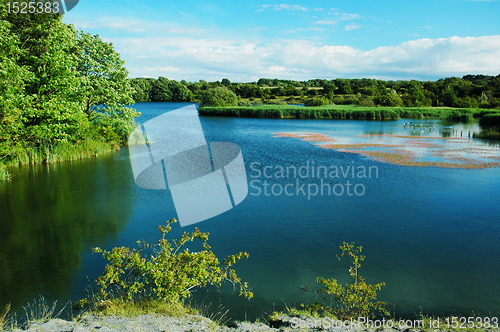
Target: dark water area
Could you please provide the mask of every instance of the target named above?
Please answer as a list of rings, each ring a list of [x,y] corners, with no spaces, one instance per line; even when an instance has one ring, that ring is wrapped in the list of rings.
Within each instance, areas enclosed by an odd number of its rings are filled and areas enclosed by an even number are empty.
[[[238,297],[231,285],[195,291],[193,298],[194,303],[229,308],[228,318],[253,320],[273,311],[315,300],[314,295],[300,292],[300,287],[315,283],[316,277],[337,278],[341,282],[349,281],[348,260],[335,257],[343,240],[361,245],[366,258],[359,272],[370,283],[386,282],[378,296],[397,317],[412,317],[419,314],[500,316],[500,169],[453,169],[433,167],[408,167],[379,162],[364,156],[323,149],[312,143],[293,138],[273,137],[272,133],[319,133],[355,142],[357,135],[402,134],[405,120],[388,122],[375,121],[260,119],[200,117],[207,142],[233,142],[241,147],[249,184],[249,194],[243,202],[227,212],[200,223],[182,228],[176,223],[169,235],[174,238],[197,227],[204,232],[210,232],[210,243],[215,253],[221,257],[246,250],[250,257],[234,266],[238,274],[251,285],[255,297],[249,301]],[[17,309],[42,293],[50,301],[75,301],[87,295],[105,265],[104,258],[91,253],[91,247],[135,246],[137,239],[155,243],[160,236],[157,226],[177,216],[170,190],[148,190],[137,187],[133,178],[127,147],[116,154],[79,162],[24,167],[13,171],[13,180],[0,186],[0,310],[9,302]],[[133,106],[143,114],[137,121],[141,123],[186,104],[162,103],[139,103]],[[333,178],[313,171],[322,166],[352,171]],[[308,176],[281,176],[275,172],[281,168],[310,170]],[[477,123],[452,125],[458,130],[480,130]],[[314,196],[307,188],[325,189]],[[434,121],[437,126],[450,126],[447,122]],[[335,187],[337,195],[326,191]],[[499,147],[482,142],[495,150]]]

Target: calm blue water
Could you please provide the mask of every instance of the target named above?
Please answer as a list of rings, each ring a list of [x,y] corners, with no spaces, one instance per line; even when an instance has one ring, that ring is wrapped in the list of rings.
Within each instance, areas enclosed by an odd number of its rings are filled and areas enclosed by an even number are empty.
[[[374,161],[362,156],[322,149],[312,143],[293,138],[273,137],[272,133],[295,132],[320,133],[336,137],[352,137],[369,134],[406,134],[402,129],[403,122],[252,119],[201,117],[201,122],[208,142],[234,142],[241,147],[250,186],[247,198],[232,210],[206,221],[183,228],[175,224],[171,233],[173,238],[196,227],[210,234],[210,243],[216,254],[222,256],[246,250],[251,257],[235,266],[239,275],[252,286],[255,298],[249,301],[239,298],[229,285],[217,289],[199,290],[193,295],[196,303],[212,304],[216,308],[221,304],[230,310],[228,316],[237,319],[254,319],[272,311],[314,300],[313,295],[300,292],[300,286],[314,284],[316,277],[336,278],[343,282],[348,281],[348,260],[337,260],[338,247],[344,241],[362,245],[366,258],[359,272],[370,283],[386,282],[379,296],[397,316],[410,317],[421,313],[500,316],[500,169],[463,170],[459,169],[404,167]],[[139,238],[154,243],[159,237],[158,226],[176,215],[170,191],[143,190],[136,186],[131,172],[127,148],[123,148],[118,154],[81,162],[19,169],[11,182],[0,185],[0,307],[11,301],[16,308],[40,294],[60,303],[84,297],[106,264],[102,257],[89,253],[92,247],[134,246]],[[337,177],[281,177],[274,174],[279,168],[308,166],[343,167],[356,167],[356,174]],[[161,103],[138,103],[134,107],[142,113],[138,121],[142,123],[156,116],[185,104]],[[325,192],[307,196],[308,186],[313,190],[322,186]],[[372,176],[359,177],[357,171],[372,169]],[[478,130],[477,124],[464,124],[460,128]],[[341,195],[327,194],[327,187],[336,189]],[[291,195],[278,192],[287,186]],[[267,179],[262,172],[268,166],[266,175],[273,175]]]

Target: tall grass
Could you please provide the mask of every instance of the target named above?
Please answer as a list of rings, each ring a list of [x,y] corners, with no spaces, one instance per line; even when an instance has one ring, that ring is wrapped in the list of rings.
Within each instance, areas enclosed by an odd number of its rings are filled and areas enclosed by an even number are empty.
[[[11,176],[7,169],[6,169],[4,165],[0,164],[0,181],[5,181],[10,180]]]
[[[368,107],[349,105],[332,105],[305,107],[286,105],[262,105],[264,106],[242,107],[205,107],[199,108],[199,116],[206,116],[245,117],[252,118],[286,118],[309,119],[343,119],[366,120],[396,120],[401,118],[422,119],[438,119],[469,120],[480,117],[488,112],[492,114],[492,110],[460,108],[406,107]],[[496,113],[500,114],[500,110]]]
[[[28,303],[25,307],[23,307],[26,317],[26,325],[28,326],[35,322],[45,322],[51,319],[54,319],[59,317],[66,307],[65,305],[60,311],[56,313],[56,309],[57,301],[51,305],[47,303],[44,297],[41,294],[38,299],[33,301],[32,303]]]
[[[8,167],[15,166],[30,165],[42,163],[53,163],[67,161],[72,161],[84,159],[109,153],[116,149],[120,148],[117,146],[113,146],[109,143],[96,140],[85,140],[79,144],[75,144],[70,142],[62,142],[56,145],[42,145],[37,148],[28,148],[17,152],[6,161],[3,163]]]
[[[0,314],[0,331],[3,331],[7,329],[12,329],[15,325],[15,316],[14,318],[12,314],[10,314],[11,307],[10,303],[9,303]]]
[[[36,148],[26,148],[20,149],[5,159],[0,164],[0,181],[10,180],[11,176],[8,170],[9,167],[15,167],[27,165],[56,163],[60,162],[81,160],[106,154],[121,149],[118,145],[98,140],[89,139],[77,144],[70,142],[61,142],[55,145],[43,144]]]

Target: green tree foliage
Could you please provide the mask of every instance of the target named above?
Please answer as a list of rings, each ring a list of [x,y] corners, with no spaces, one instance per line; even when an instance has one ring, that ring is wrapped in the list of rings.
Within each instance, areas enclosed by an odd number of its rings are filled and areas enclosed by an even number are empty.
[[[144,102],[151,101],[151,99],[150,94],[155,80],[150,78],[136,78],[134,79],[129,79],[131,87],[135,90],[132,96],[132,98],[137,102]]]
[[[77,98],[81,83],[77,76],[76,69],[77,59],[75,53],[77,48],[75,31],[70,27],[62,23],[59,15],[45,14],[8,14],[5,19],[11,23],[11,31],[19,37],[20,47],[20,55],[17,61],[18,65],[30,73],[24,80],[24,89],[18,92],[23,100],[22,105],[18,105],[21,109],[19,118],[20,126],[16,131],[18,148],[23,150],[27,148],[67,141],[72,137],[81,138],[84,130],[88,125]]]
[[[0,158],[4,158],[14,152],[16,141],[17,141],[16,134],[20,127],[20,114],[23,101],[22,94],[24,83],[29,78],[29,72],[18,64],[21,53],[19,46],[20,42],[18,37],[11,31],[11,23],[4,19],[7,15],[3,3],[0,3],[0,13],[1,17],[0,26]]]
[[[371,107],[376,106],[392,106],[421,107],[444,106],[463,108],[473,108],[477,107],[490,108],[500,107],[500,75],[496,77],[481,75],[468,75],[461,78],[452,77],[435,81],[385,81],[373,79],[337,79],[333,80],[319,79],[300,81],[261,78],[255,83],[231,83],[228,79],[212,82],[201,81],[192,83],[184,81],[179,82],[162,78],[156,79],[148,79],[151,87],[157,85],[157,90],[145,87],[144,78],[132,79],[133,85],[137,92],[134,97],[137,102],[147,100],[144,94],[149,94],[150,100],[165,101],[188,101],[185,96],[176,97],[171,86],[178,86],[187,87],[191,93],[189,101],[200,101],[205,91],[212,88],[225,87],[234,92],[237,97],[252,100],[259,98],[264,102],[269,99],[284,99],[278,97],[285,97],[289,100],[300,100],[304,103],[312,97],[325,98],[336,104],[352,104]]]
[[[193,233],[185,232],[180,239],[169,242],[165,235],[171,231],[171,224],[177,221],[171,218],[166,225],[158,227],[163,237],[154,245],[138,242],[140,249],[132,249],[125,247],[118,247],[109,251],[98,248],[93,249],[95,253],[101,253],[109,262],[98,281],[100,288],[100,295],[104,300],[115,296],[131,301],[149,299],[175,303],[191,296],[192,290],[197,287],[204,287],[210,285],[220,286],[223,281],[229,281],[239,286],[239,295],[252,298],[253,294],[249,289],[248,284],[242,281],[231,267],[243,258],[248,258],[248,254],[244,252],[228,256],[222,262],[218,259],[207,242],[210,234],[200,232],[196,227]],[[192,252],[185,248],[186,243],[201,240],[202,250],[198,252]]]
[[[399,96],[395,90],[391,90],[389,91],[385,90],[384,93],[381,94],[375,99],[378,105],[385,106],[396,107],[403,106],[403,101],[400,96]]]
[[[123,62],[110,44],[104,42],[98,37],[75,31],[72,26],[62,23],[62,15],[50,13],[16,14],[7,12],[4,0],[0,5],[0,161],[11,164],[15,160],[19,161],[32,158],[21,158],[20,156],[47,154],[61,144],[69,145],[82,143],[88,140],[119,143],[127,136],[131,127],[132,119],[139,114],[123,105],[133,104],[132,95],[133,91],[126,79],[128,74]],[[19,3],[31,3],[25,0]]]
[[[154,82],[153,82],[150,95],[150,99],[153,101],[164,102],[184,102],[193,100],[193,95],[186,85],[180,83],[174,80],[170,80],[164,77],[160,77]]]
[[[228,89],[224,87],[219,87],[215,88],[211,88],[203,92],[201,98],[201,106],[213,106],[217,107],[226,106],[232,106],[237,105],[237,97],[235,93]]]
[[[115,52],[111,43],[107,43],[101,40],[98,35],[91,35],[81,31],[76,38],[77,42],[77,77],[81,79],[82,83],[78,93],[84,104],[84,111],[90,121],[98,120],[102,127],[107,131],[109,127],[120,137],[126,137],[132,129],[132,119],[138,115],[133,109],[124,106],[133,104],[134,102],[132,95],[134,91],[131,87],[130,82],[127,80],[128,72],[124,66],[125,62],[121,60],[119,54]]]
[[[322,285],[322,288],[314,290],[309,286],[301,289],[318,294],[324,300],[324,304],[318,301],[311,305],[301,304],[302,308],[314,314],[320,313],[327,316],[332,316],[342,321],[362,317],[374,317],[376,312],[385,315],[389,315],[388,311],[385,309],[386,303],[378,301],[376,301],[377,293],[385,283],[380,283],[373,285],[367,284],[365,280],[359,273],[359,269],[365,256],[361,255],[362,246],[355,247],[355,243],[349,243],[344,242],[340,247],[341,253],[336,256],[340,259],[346,254],[351,258],[351,265],[349,271],[353,283],[339,284],[336,279],[326,279],[320,276],[316,280],[318,284]]]

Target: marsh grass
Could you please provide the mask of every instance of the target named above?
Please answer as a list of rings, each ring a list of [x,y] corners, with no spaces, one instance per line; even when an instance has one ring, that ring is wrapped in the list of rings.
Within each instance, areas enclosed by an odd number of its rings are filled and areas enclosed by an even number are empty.
[[[29,165],[44,163],[52,163],[79,160],[106,154],[119,149],[119,145],[96,140],[86,140],[78,144],[76,144],[69,142],[62,142],[56,145],[47,145],[43,144],[37,148],[28,148],[18,152],[7,161],[5,163],[6,167]]]
[[[3,160],[3,162],[0,166],[0,181],[10,180],[11,178],[8,168],[28,165],[41,164],[45,164],[63,162],[81,160],[111,153],[120,149],[119,145],[113,142],[109,143],[98,140],[86,140],[76,144],[69,142],[62,142],[55,145],[42,144],[37,148],[29,148],[23,149]]]
[[[7,169],[1,163],[0,166],[0,181],[6,181],[11,179],[11,176]]]
[[[369,107],[350,105],[331,105],[304,107],[288,105],[261,105],[263,106],[241,107],[203,107],[199,108],[199,116],[206,116],[245,117],[252,118],[286,118],[309,119],[339,119],[362,120],[397,120],[401,118],[424,119],[446,119],[466,121],[481,117],[487,115],[496,114],[500,115],[500,111],[482,109],[462,108],[444,108],[428,107]]]

